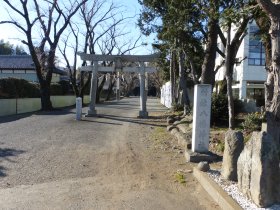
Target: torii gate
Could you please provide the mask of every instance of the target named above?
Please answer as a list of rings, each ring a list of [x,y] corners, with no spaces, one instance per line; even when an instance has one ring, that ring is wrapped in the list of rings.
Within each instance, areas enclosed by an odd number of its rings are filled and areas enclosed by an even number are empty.
[[[82,61],[89,61],[93,62],[94,66],[82,66],[80,71],[92,71],[91,87],[90,92],[90,103],[88,112],[86,116],[96,116],[97,113],[95,108],[96,106],[96,102],[97,80],[97,72],[117,72],[119,77],[119,72],[139,72],[140,84],[140,106],[139,117],[146,118],[148,114],[146,107],[145,81],[145,73],[155,72],[157,70],[153,67],[146,67],[144,62],[151,62],[156,60],[159,56],[159,54],[145,55],[98,55],[94,54],[78,53]],[[114,67],[108,67],[98,66],[98,61],[109,61],[114,62]],[[122,62],[139,62],[141,67],[123,67]],[[119,98],[119,78],[118,76],[117,84],[117,101]]]

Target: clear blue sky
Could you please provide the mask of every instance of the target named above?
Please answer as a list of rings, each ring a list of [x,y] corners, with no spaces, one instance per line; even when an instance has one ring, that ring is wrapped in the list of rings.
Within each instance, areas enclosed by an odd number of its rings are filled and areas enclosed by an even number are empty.
[[[135,16],[135,17],[127,22],[127,25],[131,32],[130,37],[138,37],[140,33],[140,32],[136,24],[140,11],[140,5],[138,4],[138,0],[113,0],[114,4],[121,5],[125,6],[123,7],[125,11],[124,16]],[[0,39],[5,39],[3,40],[8,41],[13,44],[18,44],[22,45],[19,40],[24,39],[24,36],[20,31],[8,24],[0,25]],[[143,46],[132,52],[134,54],[150,54],[152,53],[152,49],[151,45],[154,41],[154,36],[147,37],[143,36],[142,37],[141,43],[145,43],[149,44],[147,46]],[[4,20],[8,18],[10,17],[3,15],[7,13],[6,12],[1,2],[0,9],[0,20]]]

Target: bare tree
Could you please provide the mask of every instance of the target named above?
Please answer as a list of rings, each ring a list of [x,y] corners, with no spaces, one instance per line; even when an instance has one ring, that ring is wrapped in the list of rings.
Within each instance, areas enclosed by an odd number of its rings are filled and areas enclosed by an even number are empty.
[[[56,50],[62,34],[70,23],[70,21],[82,5],[84,5],[87,0],[74,0],[67,3],[60,3],[56,0],[51,1],[47,0],[40,1],[36,0],[31,1],[25,0],[14,1],[4,0],[3,1],[7,7],[7,9],[10,19],[8,20],[1,21],[0,24],[12,24],[25,34],[25,39],[21,41],[27,45],[33,60],[40,85],[41,97],[41,104],[42,110],[52,110],[52,104],[50,98],[50,84],[52,79],[52,75],[55,65]],[[35,10],[35,15],[31,12]],[[17,21],[16,17],[19,17]]]
[[[201,83],[204,84],[211,84],[213,88],[215,81],[215,75],[214,71],[215,67],[215,62],[217,46],[218,31],[219,25],[219,0],[211,0],[209,1],[205,1],[209,6],[206,13],[209,18],[207,28],[208,26],[208,31],[207,33],[202,30],[206,39],[205,54],[202,66]]]
[[[225,67],[225,76],[227,84],[228,112],[229,110],[229,129],[235,129],[234,105],[233,90],[232,91],[233,74],[234,66],[236,62],[236,56],[240,46],[244,38],[247,34],[247,26],[252,16],[246,11],[247,5],[246,1],[241,0],[239,1],[232,0],[225,2],[225,7],[224,11],[222,15],[222,27],[218,27],[219,36],[223,45],[225,49],[225,53],[220,52],[220,54],[225,60],[216,68],[220,68],[223,64]],[[236,31],[233,35],[232,31]],[[225,33],[222,32],[222,28]]]
[[[280,0],[257,0],[258,3],[269,18],[271,22],[270,29],[269,33],[270,33],[272,49],[271,54],[272,61],[270,66],[267,66],[268,74],[266,84],[266,106],[265,104],[267,123],[267,132],[273,136],[275,141],[279,146],[280,142],[280,129],[279,131],[280,123],[280,81],[279,77],[280,73],[280,12],[279,14],[280,8]]]
[[[95,54],[97,50],[98,53],[109,55],[113,53],[118,54],[122,54],[127,53],[138,46],[139,37],[135,42],[126,42],[128,33],[121,30],[123,22],[132,17],[124,17],[123,14],[122,6],[118,6],[113,3],[108,4],[108,2],[104,0],[94,0],[86,3],[80,8],[80,18],[81,22],[78,27],[75,23],[71,23],[69,34],[64,40],[64,46],[59,49],[66,61],[66,65],[70,75],[70,79],[72,83],[76,96],[83,98],[85,88],[90,80],[90,74],[86,72],[79,72],[77,64],[77,51],[83,51],[84,53]],[[67,53],[70,47],[74,56],[74,61],[72,66]],[[97,92],[97,101],[99,101],[100,92],[106,80],[103,80],[99,85]],[[68,44],[69,36],[73,36],[75,41],[73,44]],[[113,62],[103,62],[102,66],[112,66]],[[114,84],[114,77],[110,77],[110,81]],[[82,64],[82,66],[88,65],[85,61]],[[102,74],[98,75],[102,77]],[[78,74],[79,78],[77,79]]]

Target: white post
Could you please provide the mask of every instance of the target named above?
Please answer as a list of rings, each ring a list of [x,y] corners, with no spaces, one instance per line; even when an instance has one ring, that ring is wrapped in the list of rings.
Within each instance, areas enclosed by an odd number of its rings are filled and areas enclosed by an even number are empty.
[[[147,103],[148,91],[148,72],[145,72],[145,99]]]
[[[195,85],[194,94],[193,124],[192,135],[192,151],[195,152],[208,152],[209,142],[210,128],[210,124],[211,102],[211,91],[212,93],[211,85]]]
[[[81,97],[77,97],[76,100],[76,120],[81,120],[82,116],[82,98]]]
[[[90,101],[91,99],[88,112],[86,116],[96,116],[97,112],[96,114],[96,108],[95,110],[96,104],[96,99],[97,83],[97,79],[98,65],[98,61],[94,61],[94,66],[93,66],[91,82],[90,97]]]
[[[239,95],[239,99],[246,99],[247,97],[247,81],[243,80],[241,80],[240,83]]]
[[[116,88],[116,100],[119,101],[120,99],[120,73],[118,70],[117,75],[117,79],[116,83],[117,81]]]
[[[140,106],[139,117],[145,118],[148,117],[148,113],[146,109],[146,105],[145,88],[145,66],[144,62],[140,62],[140,71],[139,75],[140,83]]]

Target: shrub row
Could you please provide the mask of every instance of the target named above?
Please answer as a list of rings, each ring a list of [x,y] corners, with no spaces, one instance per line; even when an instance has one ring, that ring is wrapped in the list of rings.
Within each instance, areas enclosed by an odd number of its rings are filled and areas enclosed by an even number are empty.
[[[229,117],[228,110],[228,102],[227,95],[223,94],[219,94],[213,93],[212,96],[211,116],[211,124],[214,125],[228,124],[228,115]],[[241,112],[242,108],[242,103],[240,100],[236,99],[234,99],[234,109],[235,115],[236,115]]]
[[[28,81],[23,79],[11,78],[2,78],[4,79],[0,79],[0,99],[21,98],[36,98],[40,97],[40,91],[39,84],[37,83],[32,83]],[[65,81],[60,81],[62,82],[58,83],[51,84],[51,95],[64,95],[69,94],[70,89],[70,85],[69,82]]]

